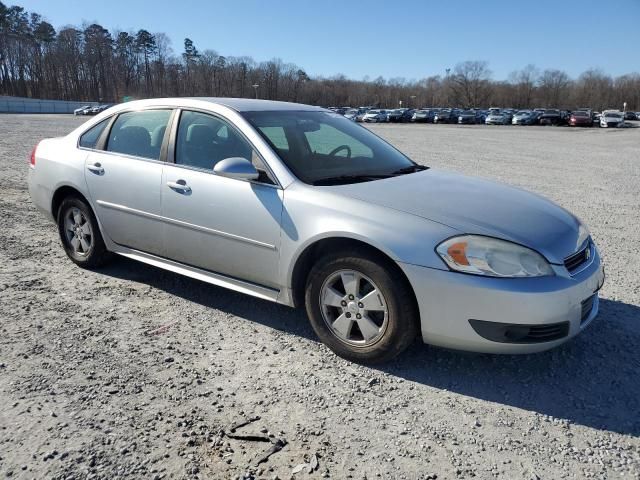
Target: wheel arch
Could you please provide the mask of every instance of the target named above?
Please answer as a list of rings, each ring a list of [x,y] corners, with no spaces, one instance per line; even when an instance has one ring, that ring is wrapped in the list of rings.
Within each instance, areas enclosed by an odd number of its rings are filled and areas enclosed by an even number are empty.
[[[294,265],[291,271],[290,282],[293,307],[298,307],[304,305],[304,299],[307,280],[310,272],[316,262],[325,255],[331,252],[343,251],[348,249],[360,252],[365,252],[378,258],[390,268],[396,271],[405,281],[410,291],[417,312],[419,312],[417,300],[414,289],[406,275],[398,265],[396,261],[388,253],[366,241],[346,236],[333,236],[317,239],[305,247],[296,258]]]
[[[64,199],[70,196],[74,196],[79,198],[87,204],[91,210],[94,216],[97,220],[97,216],[95,212],[91,203],[85,195],[81,193],[78,189],[72,186],[68,185],[62,185],[57,188],[52,196],[51,204],[50,208],[51,214],[54,220],[57,221],[58,211]]]

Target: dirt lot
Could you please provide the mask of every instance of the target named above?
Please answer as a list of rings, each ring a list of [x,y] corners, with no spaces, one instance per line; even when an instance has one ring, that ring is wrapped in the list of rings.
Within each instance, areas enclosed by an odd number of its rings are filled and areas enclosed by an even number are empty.
[[[584,334],[555,351],[529,356],[471,355],[416,345],[399,360],[378,369],[343,362],[317,341],[303,313],[121,259],[99,272],[80,271],[62,253],[54,226],[36,212],[28,197],[25,181],[28,153],[39,138],[64,134],[84,120],[66,116],[4,116],[0,116],[0,215],[0,478],[323,478],[489,479],[640,478],[640,128],[622,130],[426,125],[383,125],[370,127],[420,162],[506,181],[544,194],[579,215],[589,226],[603,254],[608,276],[602,294],[601,315]],[[272,435],[272,441],[229,438],[232,423],[257,418],[235,434]],[[257,461],[277,440],[285,438],[287,446],[256,467]]]

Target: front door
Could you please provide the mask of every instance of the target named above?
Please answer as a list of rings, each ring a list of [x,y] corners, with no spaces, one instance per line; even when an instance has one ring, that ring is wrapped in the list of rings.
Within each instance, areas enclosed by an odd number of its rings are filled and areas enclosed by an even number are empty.
[[[198,112],[182,111],[178,127],[175,146],[175,164],[165,164],[161,190],[166,256],[182,263],[264,286],[278,288],[278,264],[283,193],[267,172],[261,159],[246,139],[230,123],[219,117]],[[230,157],[242,157],[251,160],[261,173],[261,180],[252,182],[223,177],[213,174],[213,167],[219,161]]]

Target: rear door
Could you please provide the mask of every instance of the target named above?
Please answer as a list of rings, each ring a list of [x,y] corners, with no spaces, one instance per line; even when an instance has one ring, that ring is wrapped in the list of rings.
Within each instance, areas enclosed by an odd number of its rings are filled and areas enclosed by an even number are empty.
[[[89,191],[97,210],[97,214],[105,234],[115,243],[131,248],[158,255],[163,255],[162,226],[160,219],[160,204],[163,158],[166,153],[165,133],[172,113],[172,109],[150,109],[138,111],[121,113],[111,124],[109,131],[102,135],[99,145],[92,149],[87,157],[85,175]]]

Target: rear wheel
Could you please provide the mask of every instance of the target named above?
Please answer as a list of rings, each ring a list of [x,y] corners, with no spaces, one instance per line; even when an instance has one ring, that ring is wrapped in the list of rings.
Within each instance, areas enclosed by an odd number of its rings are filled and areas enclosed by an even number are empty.
[[[111,255],[106,248],[97,223],[92,211],[85,201],[72,195],[63,200],[58,211],[57,219],[60,237],[67,256],[76,264],[84,268],[95,268],[104,264],[109,260]]]
[[[308,278],[305,302],[310,321],[319,338],[337,354],[349,360],[365,363],[374,363],[387,361],[398,355],[414,341],[418,332],[418,316],[410,286],[400,272],[374,255],[359,255],[355,251],[323,257],[313,268]]]

